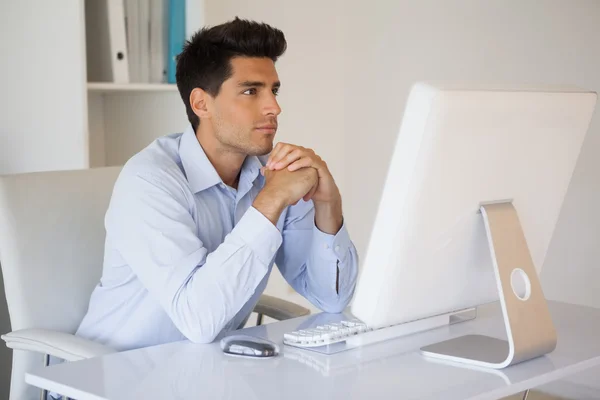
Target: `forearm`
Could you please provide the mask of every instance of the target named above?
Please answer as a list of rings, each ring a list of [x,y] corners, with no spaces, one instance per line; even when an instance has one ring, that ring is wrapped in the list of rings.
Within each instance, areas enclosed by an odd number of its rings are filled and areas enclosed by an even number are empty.
[[[320,231],[313,232],[313,241],[310,254],[307,261],[306,287],[310,292],[311,297],[316,298],[320,304],[320,308],[329,312],[340,312],[349,302],[354,291],[358,269],[358,259],[355,248],[350,239],[346,228],[343,226],[334,236],[328,235]]]
[[[338,312],[346,306],[353,294],[358,268],[358,257],[344,223],[335,235],[328,234],[320,230],[315,223],[315,211],[312,203],[303,203],[291,208],[286,217],[287,224],[282,233],[284,238],[282,249],[278,253],[278,257],[275,261],[287,282],[299,293],[320,309],[329,312]]]
[[[285,208],[286,204],[277,193],[271,190],[264,188],[256,197],[253,203],[253,207],[266,217],[274,225],[276,225],[279,219],[281,214]]]
[[[177,327],[190,341],[197,343],[210,343],[246,304],[268,271],[268,266],[259,261],[248,247],[233,243],[229,241],[209,255],[205,264],[197,270],[188,282],[171,302],[169,315]],[[228,251],[226,247],[238,246],[239,248],[234,256],[226,258]]]
[[[278,231],[255,210],[250,209],[238,224],[217,249],[206,256],[204,260],[180,289],[175,291],[166,291],[171,294],[163,300],[168,313],[179,330],[191,341],[204,343],[211,342],[248,301],[266,274],[271,260],[281,243],[281,237]]]
[[[343,217],[341,199],[336,201],[327,203],[314,203],[315,211],[315,224],[319,230],[330,235],[334,235],[339,231],[342,226],[343,221]]]

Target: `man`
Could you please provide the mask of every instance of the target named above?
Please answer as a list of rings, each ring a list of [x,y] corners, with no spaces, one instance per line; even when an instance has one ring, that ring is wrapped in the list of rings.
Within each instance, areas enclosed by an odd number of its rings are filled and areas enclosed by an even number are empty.
[[[289,144],[273,145],[280,108],[276,99],[280,84],[274,63],[287,47],[283,32],[267,25],[236,19],[228,23],[199,31],[185,46],[177,61],[177,84],[191,125],[184,132],[159,138],[127,162],[117,180],[106,216],[106,243],[102,279],[92,294],[88,312],[77,331],[79,335],[121,350],[136,348],[184,339],[204,343],[214,341],[220,334],[243,326],[266,285],[274,262],[293,288],[322,310],[329,312],[341,312],[352,298],[357,275],[357,254],[343,223],[341,196],[325,162],[311,150]]]

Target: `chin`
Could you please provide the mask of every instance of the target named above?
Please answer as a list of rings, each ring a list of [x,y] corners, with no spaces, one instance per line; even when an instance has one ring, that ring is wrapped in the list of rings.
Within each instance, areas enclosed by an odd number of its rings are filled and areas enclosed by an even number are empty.
[[[271,144],[270,146],[266,147],[267,146],[259,147],[255,147],[251,149],[248,149],[247,154],[251,156],[263,156],[268,154],[272,151],[273,147]]]
[[[269,154],[273,149],[273,140],[269,140],[268,143],[262,142],[264,143],[254,143],[253,146],[248,148],[247,150],[247,154],[253,156],[261,156]]]

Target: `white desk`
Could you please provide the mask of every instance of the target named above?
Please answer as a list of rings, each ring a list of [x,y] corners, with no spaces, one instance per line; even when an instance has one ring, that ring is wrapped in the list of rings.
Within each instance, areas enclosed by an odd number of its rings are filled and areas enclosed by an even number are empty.
[[[600,399],[600,365],[567,377],[535,388],[536,391],[551,394],[553,398],[568,399],[583,399],[587,400]],[[518,400],[523,400],[520,396]]]
[[[555,351],[546,356],[499,371],[471,369],[432,361],[421,356],[418,351],[420,346],[470,333],[479,333],[506,338],[498,304],[483,307],[475,320],[328,356],[304,350],[295,350],[282,346],[282,354],[276,358],[266,359],[237,358],[222,354],[218,343],[203,345],[181,342],[130,351],[82,361],[41,368],[26,375],[26,382],[81,400],[92,399],[196,399],[200,398],[231,399],[360,399],[496,399],[543,385],[600,365],[600,309],[550,302],[550,308],[558,335],[558,345]],[[284,333],[332,316],[325,313],[247,329],[246,333],[267,337],[280,343]]]

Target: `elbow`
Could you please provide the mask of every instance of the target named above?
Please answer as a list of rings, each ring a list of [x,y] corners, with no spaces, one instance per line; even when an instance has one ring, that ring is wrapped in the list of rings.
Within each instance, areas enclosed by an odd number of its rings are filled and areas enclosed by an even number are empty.
[[[182,301],[176,304],[171,308],[170,317],[176,327],[186,339],[194,343],[205,344],[213,342],[220,332],[221,325],[214,319],[210,318],[211,314],[192,306],[187,302]]]
[[[202,323],[202,321],[197,321],[194,323],[185,323],[185,321],[179,321],[184,323],[175,324],[182,334],[190,341],[197,344],[206,344],[211,343],[215,340],[219,333],[219,330],[215,329],[215,327],[205,323],[207,322]]]
[[[338,289],[329,290],[328,293],[317,293],[306,290],[308,295],[305,295],[314,306],[326,313],[337,314],[344,312],[352,299],[355,291],[355,281],[348,284],[345,281],[340,284]]]
[[[218,334],[209,333],[211,334],[200,332],[186,332],[188,333],[184,333],[184,336],[193,343],[198,344],[206,344],[211,343],[216,339],[217,335]]]
[[[322,310],[327,313],[337,314],[343,312],[347,304],[339,302],[336,304],[327,304],[322,307]]]
[[[345,307],[337,307],[325,306],[327,307],[322,307],[322,309],[325,313],[334,314],[338,314],[343,312],[344,308]]]
[[[336,314],[341,313],[345,310],[346,307],[349,302],[349,299],[338,297],[337,299],[333,299],[329,301],[325,301],[320,303],[319,308],[326,313]]]
[[[351,300],[353,296],[354,292],[354,287],[351,288],[353,289],[346,293],[342,293],[338,294],[336,298],[329,300],[331,301],[326,301],[322,302],[320,309],[327,313],[331,313],[335,314],[344,312]]]
[[[349,304],[353,296],[354,292],[354,284],[349,290],[344,290],[339,293],[325,297],[321,297],[319,298],[313,297],[313,304],[321,310],[326,313],[337,314],[344,312],[346,308]]]

